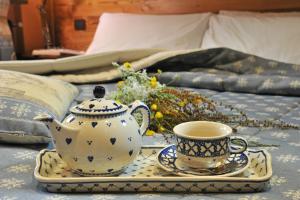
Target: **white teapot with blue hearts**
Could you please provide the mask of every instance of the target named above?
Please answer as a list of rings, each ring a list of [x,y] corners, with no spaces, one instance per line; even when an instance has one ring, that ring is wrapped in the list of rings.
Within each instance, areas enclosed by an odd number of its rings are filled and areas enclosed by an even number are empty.
[[[71,108],[71,114],[65,118],[62,124],[51,116],[46,114],[40,115],[34,119],[45,123],[52,133],[54,143],[58,154],[68,165],[75,173],[86,176],[100,176],[117,175],[123,172],[126,168],[135,158],[139,153],[142,143],[142,136],[148,128],[150,123],[150,109],[143,103],[137,100],[128,106],[118,103],[112,100],[108,100],[104,99],[105,89],[101,86],[96,86],[94,90],[94,99],[84,101],[80,104]],[[132,114],[139,109],[143,119],[141,127],[138,124]]]

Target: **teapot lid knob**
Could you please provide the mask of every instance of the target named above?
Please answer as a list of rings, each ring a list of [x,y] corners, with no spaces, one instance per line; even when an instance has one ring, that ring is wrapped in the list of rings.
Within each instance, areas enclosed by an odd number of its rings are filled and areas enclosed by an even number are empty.
[[[94,91],[93,89],[93,93],[95,97],[96,98],[103,98],[105,95],[105,88],[102,86],[95,86]]]

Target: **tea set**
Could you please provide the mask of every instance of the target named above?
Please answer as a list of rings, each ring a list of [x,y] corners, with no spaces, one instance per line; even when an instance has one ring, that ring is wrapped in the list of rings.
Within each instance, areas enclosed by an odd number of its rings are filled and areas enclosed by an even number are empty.
[[[248,156],[244,153],[247,148],[247,141],[241,137],[235,136],[230,136],[232,129],[227,125],[215,122],[205,121],[192,121],[188,122],[182,123],[174,127],[173,131],[176,136],[176,144],[168,146],[161,150],[158,156],[158,165],[165,170],[181,176],[201,176],[208,175],[229,176],[233,176],[242,173],[250,164]],[[235,140],[242,144],[241,148],[231,145],[231,141]]]
[[[70,113],[61,123],[52,116],[47,114],[38,115],[35,119],[44,123],[50,129],[58,156],[68,165],[73,172],[81,176],[116,176],[122,174],[127,167],[133,162],[140,152],[142,145],[142,136],[149,127],[150,121],[150,111],[146,104],[140,101],[136,101],[129,105],[124,105],[112,100],[107,100],[103,98],[105,94],[105,89],[101,86],[96,86],[93,91],[95,98],[83,101],[82,103],[71,108]],[[174,127],[173,131],[176,137],[176,142],[162,149],[157,155],[157,165],[164,170],[180,176],[234,176],[241,173],[248,168],[250,162],[248,156],[245,152],[247,149],[247,141],[240,137],[232,136],[232,129],[227,125],[215,122],[203,121],[192,121],[179,124]],[[143,120],[137,121],[134,114],[140,112]],[[232,141],[238,141],[239,146],[232,145]]]
[[[94,90],[94,98],[90,100],[86,100],[70,109],[71,114],[66,117],[62,123],[47,114],[38,115],[35,119],[45,123],[50,130],[52,134],[57,153],[62,160],[66,162],[71,169],[76,173],[85,176],[108,176],[121,174],[126,168],[133,161],[140,151],[142,144],[142,136],[146,131],[150,123],[150,112],[148,107],[143,103],[137,100],[128,106],[116,102],[112,100],[107,100],[103,98],[105,94],[105,89],[98,85]],[[142,114],[142,120],[140,127],[132,114],[139,110]]]

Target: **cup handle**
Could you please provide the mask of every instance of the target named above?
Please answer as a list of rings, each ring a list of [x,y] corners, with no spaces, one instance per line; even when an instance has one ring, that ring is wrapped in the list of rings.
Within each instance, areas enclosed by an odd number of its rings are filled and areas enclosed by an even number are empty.
[[[230,139],[230,143],[229,150],[231,154],[236,154],[241,153],[245,151],[247,149],[248,145],[247,141],[243,138],[238,136],[231,136]],[[237,145],[241,147],[237,149],[233,149],[232,145],[231,147],[233,141],[237,141],[239,144]]]
[[[142,124],[140,128],[141,135],[144,135],[149,127],[150,123],[150,110],[147,105],[142,102],[138,100],[136,100],[136,101],[129,105],[129,111],[131,115],[138,110],[140,110],[142,114],[142,120],[143,118]]]

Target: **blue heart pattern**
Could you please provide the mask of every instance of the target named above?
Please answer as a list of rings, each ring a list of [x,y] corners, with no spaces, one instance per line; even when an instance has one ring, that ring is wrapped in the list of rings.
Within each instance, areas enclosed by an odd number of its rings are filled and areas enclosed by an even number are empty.
[[[72,138],[66,138],[65,140],[68,145],[72,142]]]

